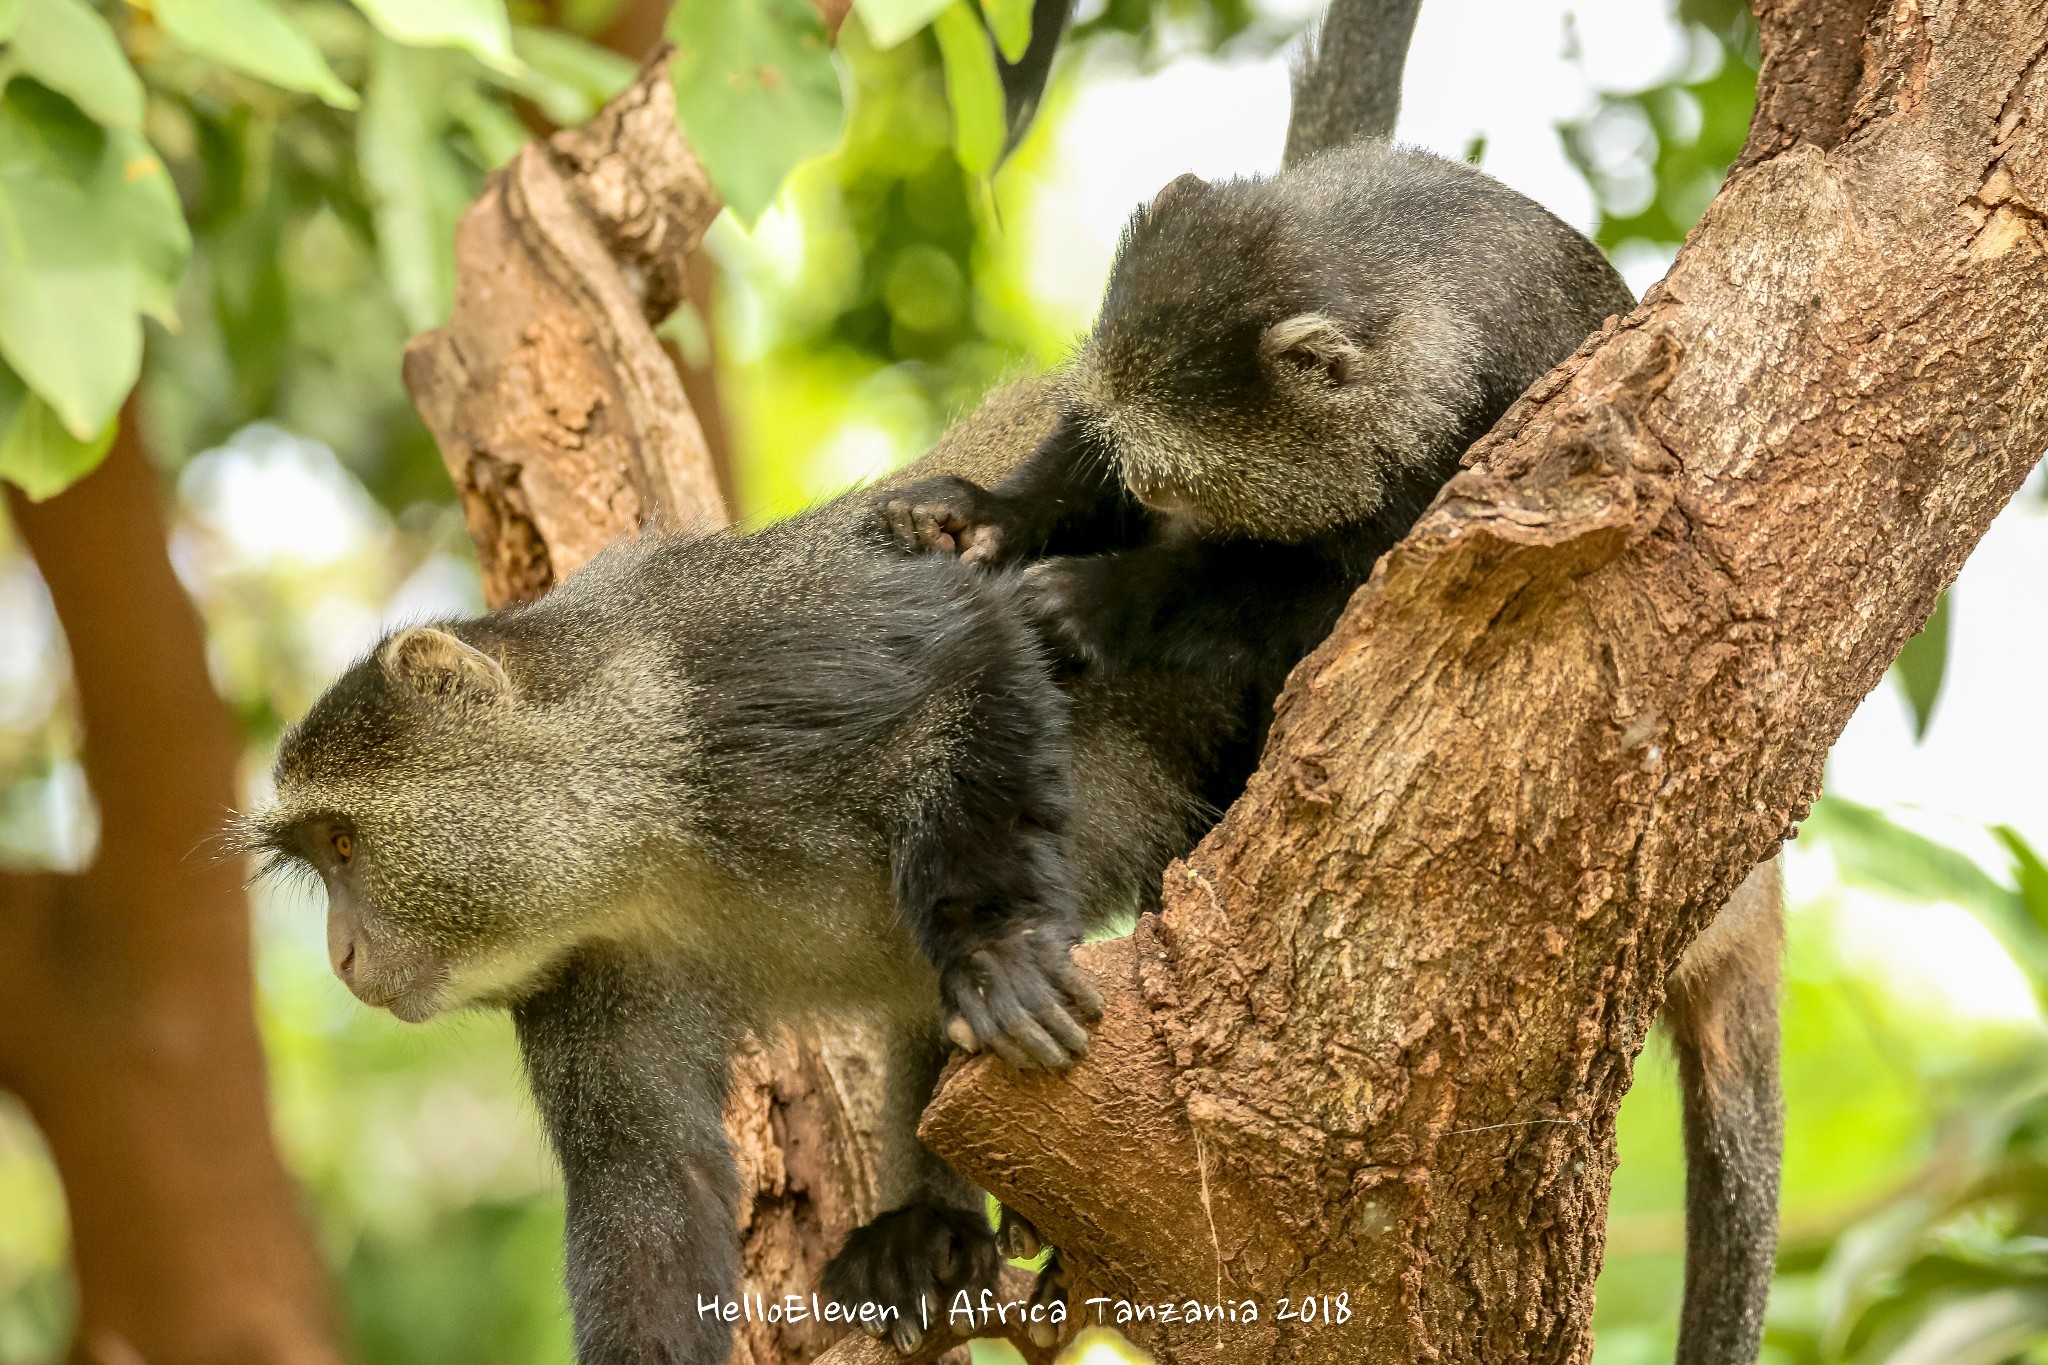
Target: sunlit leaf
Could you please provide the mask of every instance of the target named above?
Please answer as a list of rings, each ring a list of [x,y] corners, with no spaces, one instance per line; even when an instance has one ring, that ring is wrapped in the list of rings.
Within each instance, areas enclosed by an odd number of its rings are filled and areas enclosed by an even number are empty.
[[[844,112],[843,99],[825,28],[807,0],[679,0],[670,14],[667,33],[678,49],[670,67],[681,125],[718,191],[737,217],[749,223],[768,207],[792,168],[837,146]]]
[[[1894,663],[1892,671],[1913,713],[1916,738],[1924,738],[1943,684],[1949,651],[1949,594],[1945,591],[1937,599],[1933,610],[1923,629],[1907,641]]]
[[[1989,928],[2033,982],[2038,993],[2048,996],[2048,929],[2037,923],[2020,894],[1998,883],[1967,856],[1905,828],[1874,809],[1835,796],[1817,802],[1802,829],[1825,841],[1845,879],[1913,901],[1948,901],[1972,912]]]
[[[471,195],[471,178],[446,141],[445,101],[451,80],[462,79],[440,55],[381,40],[376,46],[357,130],[360,168],[371,200],[379,255],[388,283],[410,326],[419,331],[444,322],[454,297],[453,241],[455,226]]]
[[[166,172],[146,142],[133,134],[92,124],[68,101],[33,83],[14,82],[0,101],[0,253],[0,356],[56,411],[75,439],[91,440],[101,432],[136,379],[141,353],[140,311],[171,320],[172,294],[189,252],[189,238]]]
[[[311,39],[266,0],[155,0],[154,12],[165,33],[181,48],[282,88],[312,94],[337,109],[358,108],[358,96],[338,78]]]
[[[1004,60],[1014,64],[1022,59],[1031,39],[1034,0],[982,0],[982,10],[994,35]]]
[[[854,0],[854,7],[876,48],[886,50],[905,40],[933,21],[954,0]]]
[[[108,23],[83,0],[25,0],[8,41],[9,64],[73,100],[89,117],[106,126],[131,131],[140,130],[144,99],[142,85]]]
[[[984,178],[992,173],[1002,154],[1006,133],[1003,91],[992,42],[970,0],[956,0],[938,18],[933,26],[942,54],[948,98],[953,117],[956,154],[963,168],[973,175]]]
[[[0,41],[5,41],[13,32],[25,10],[26,0],[0,0]]]
[[[511,28],[503,0],[353,0],[356,5],[386,37],[405,46],[454,47],[468,52],[489,66],[508,74],[522,71],[522,64],[514,49]]]
[[[2019,831],[2007,825],[1993,827],[1993,832],[2013,858],[2016,876],[2021,896],[2029,913],[2044,932],[2048,932],[2048,866]]]
[[[533,101],[552,122],[565,127],[583,122],[634,79],[635,65],[617,54],[559,30],[518,25],[513,32],[514,49],[527,68],[520,77],[507,81],[510,86]]]
[[[96,467],[110,446],[116,425],[111,420],[97,436],[83,442],[72,436],[48,405],[28,390],[10,368],[0,364],[0,477],[20,488],[32,500],[39,501],[56,494]]]

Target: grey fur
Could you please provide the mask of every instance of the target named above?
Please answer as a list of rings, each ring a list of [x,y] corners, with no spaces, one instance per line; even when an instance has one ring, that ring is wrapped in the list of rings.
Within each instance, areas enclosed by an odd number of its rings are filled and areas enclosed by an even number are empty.
[[[730,1052],[744,1035],[808,1016],[859,1018],[885,1038],[890,1094],[879,1144],[879,1194],[975,1226],[981,1196],[914,1139],[941,1058],[940,997],[970,1038],[1024,1064],[1062,1065],[1087,1047],[1082,1021],[1098,1004],[1065,957],[1080,928],[1069,838],[1067,706],[1018,607],[1016,577],[877,554],[827,509],[747,536],[654,534],[609,549],[540,602],[475,620],[399,631],[344,674],[281,743],[275,807],[245,822],[245,841],[326,881],[335,969],[360,997],[414,1021],[466,1004],[510,1007],[569,1196],[569,1273],[580,1361],[719,1361],[730,1329],[694,1312],[698,1296],[731,1297],[737,1285],[733,1164],[720,1121]],[[919,1257],[925,1248],[898,1237],[889,1255]]]
[[[1419,151],[1370,142],[1321,152],[1276,175],[1208,184],[1184,176],[1135,217],[1125,235],[1102,312],[1072,374],[1072,399],[1115,454],[1124,483],[1145,505],[1213,531],[1289,542],[1367,518],[1396,503],[1411,520],[1463,451],[1528,384],[1633,299],[1596,247],[1548,212],[1474,168]]]

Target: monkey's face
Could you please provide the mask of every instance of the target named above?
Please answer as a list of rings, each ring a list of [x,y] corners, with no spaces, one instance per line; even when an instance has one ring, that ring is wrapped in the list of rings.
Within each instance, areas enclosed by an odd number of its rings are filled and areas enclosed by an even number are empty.
[[[247,840],[278,864],[315,875],[326,891],[328,956],[337,975],[360,1000],[413,1022],[468,1003],[510,1003],[529,991],[621,898],[610,868],[625,862],[603,844],[603,801],[576,772],[573,747],[551,741],[544,708],[524,702],[497,659],[442,629],[402,631],[342,677],[287,736],[279,752],[277,808],[246,823]]]
[[[1410,231],[1335,243],[1262,180],[1210,184],[1184,175],[1135,216],[1125,235],[1099,318],[1076,368],[1074,400],[1135,498],[1209,533],[1294,541],[1377,514],[1404,473],[1439,451],[1474,396],[1468,389],[1470,339],[1433,290]]]

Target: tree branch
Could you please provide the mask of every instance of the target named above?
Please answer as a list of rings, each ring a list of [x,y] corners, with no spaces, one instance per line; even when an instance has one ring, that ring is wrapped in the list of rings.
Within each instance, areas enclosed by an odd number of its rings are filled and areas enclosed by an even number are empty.
[[[1659,289],[1518,403],[1289,683],[1263,765],[1243,799],[1166,885],[1165,910],[1127,943],[1088,950],[1114,999],[1093,1053],[1064,1080],[1048,1082],[978,1060],[952,1078],[926,1117],[927,1140],[1046,1233],[1093,1292],[1157,1299],[1256,1298],[1258,1324],[1137,1324],[1126,1330],[1163,1361],[1583,1360],[1613,1155],[1613,1122],[1670,966],[1750,867],[1771,851],[1818,793],[1826,751],[2048,442],[2048,388],[2037,359],[2048,338],[2048,13],[2026,0],[1923,9],[1901,0],[1874,21],[1883,34],[1835,146],[1802,136],[1732,177]],[[1275,1296],[1346,1293],[1353,1316],[1343,1328],[1273,1321]],[[1777,53],[1767,79],[1844,67]],[[1767,88],[1760,109],[1791,107]]]
[[[457,233],[457,296],[449,326],[415,338],[406,350],[405,380],[456,484],[483,569],[487,597],[494,603],[532,600],[623,532],[659,514],[675,523],[721,525],[728,517],[704,439],[673,366],[650,328],[685,296],[685,261],[719,210],[719,201],[678,130],[664,52],[588,126],[524,148],[465,213]]]

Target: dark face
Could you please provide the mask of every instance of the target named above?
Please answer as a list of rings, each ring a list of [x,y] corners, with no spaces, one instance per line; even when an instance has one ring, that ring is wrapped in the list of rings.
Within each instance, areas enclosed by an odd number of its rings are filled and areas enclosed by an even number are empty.
[[[338,977],[363,1003],[384,1009],[407,1022],[422,1022],[439,1009],[448,971],[442,955],[384,931],[376,912],[366,870],[365,850],[350,823],[339,817],[322,817],[303,822],[288,835],[294,854],[319,876],[327,893],[327,942],[330,964]]]

